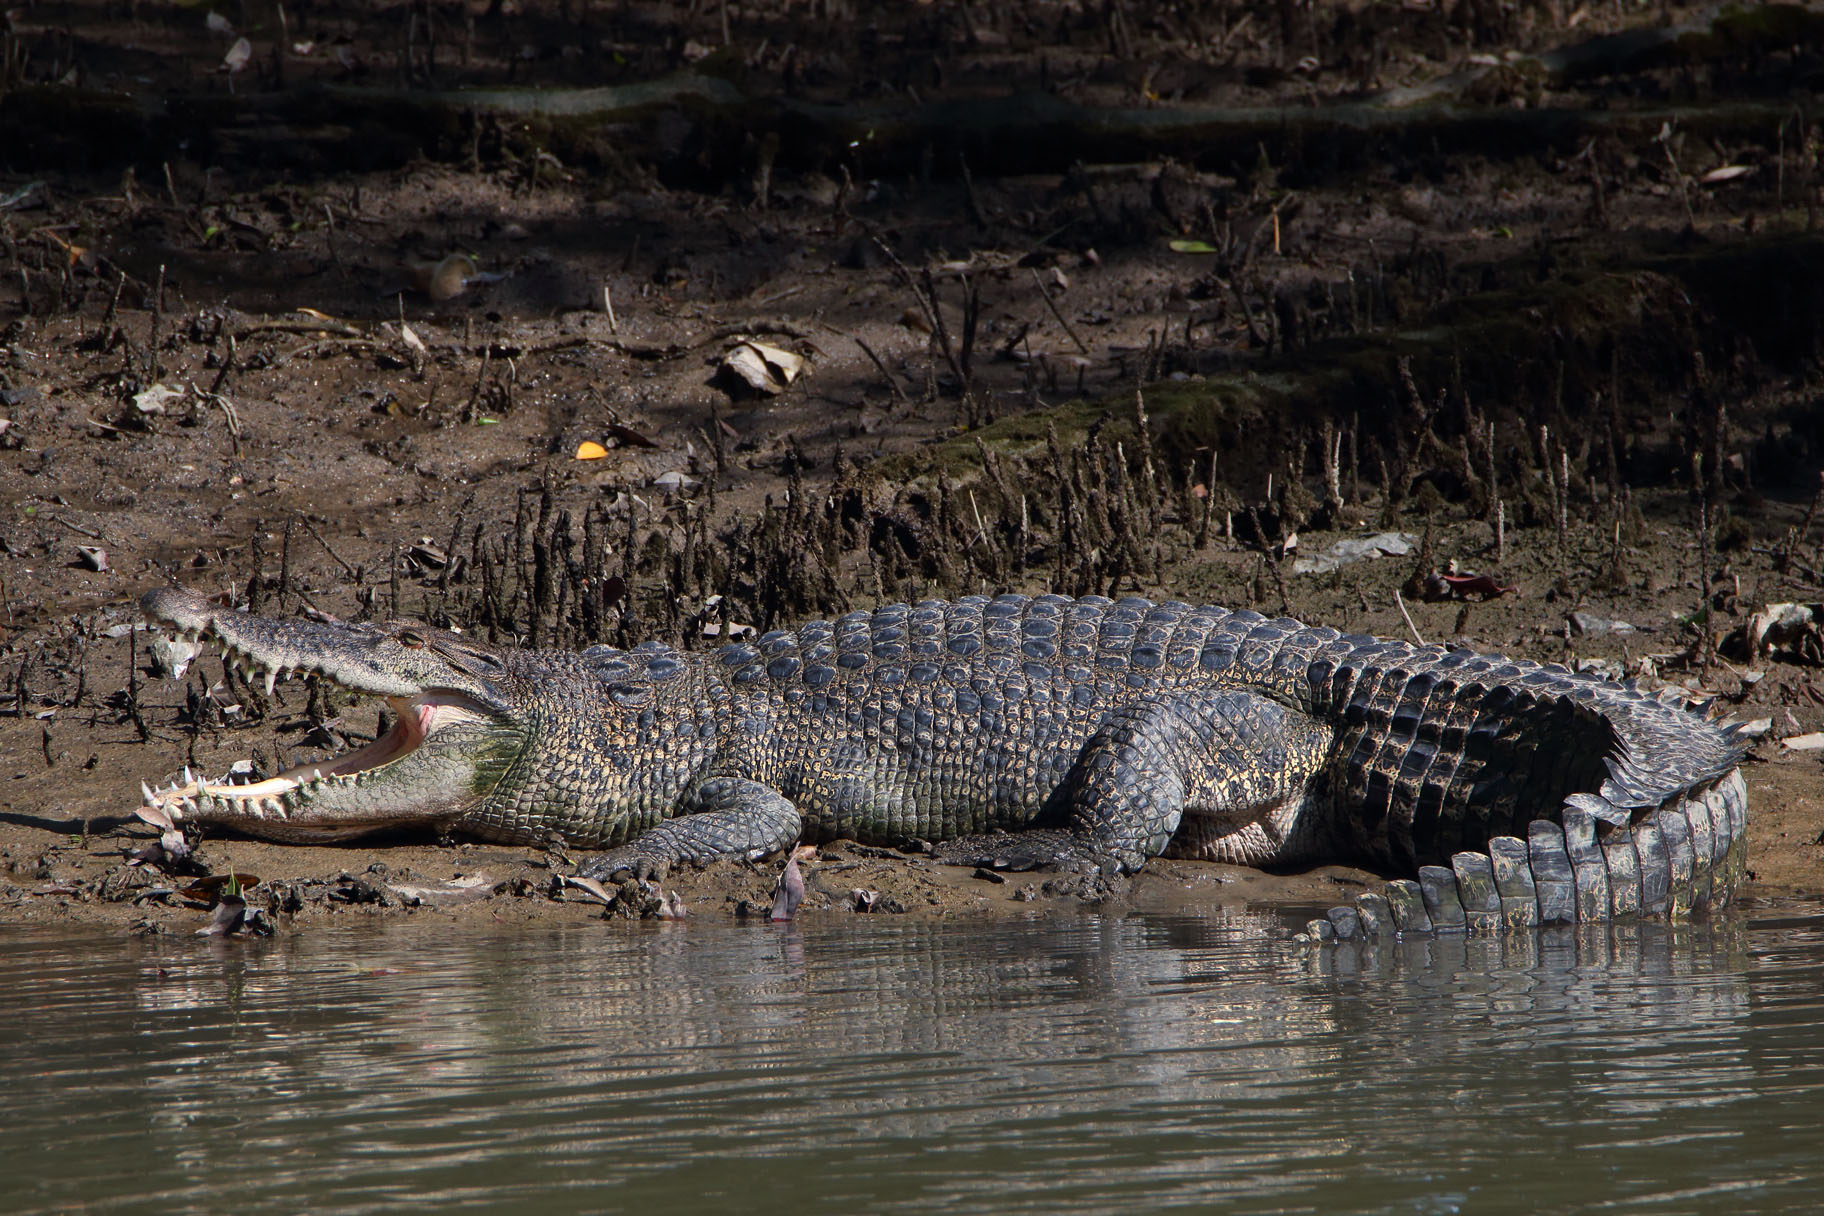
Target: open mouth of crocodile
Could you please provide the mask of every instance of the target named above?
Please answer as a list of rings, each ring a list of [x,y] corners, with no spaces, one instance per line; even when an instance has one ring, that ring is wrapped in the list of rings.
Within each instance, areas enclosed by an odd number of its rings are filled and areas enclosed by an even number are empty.
[[[169,831],[185,817],[203,816],[214,820],[241,817],[282,822],[298,818],[308,820],[314,803],[333,805],[346,800],[336,797],[381,779],[443,731],[459,724],[487,721],[489,714],[469,696],[455,690],[431,689],[414,696],[387,696],[395,721],[385,734],[364,746],[325,759],[297,765],[259,781],[242,783],[199,779],[186,767],[180,780],[161,790],[142,784],[143,804],[135,811],[139,818]],[[316,675],[341,685],[326,673],[302,667],[287,670],[266,667],[254,657],[227,646],[223,656],[249,683],[258,671],[270,697],[278,678]],[[219,636],[179,630],[180,639],[221,644]],[[349,830],[358,826],[352,822],[341,825]]]

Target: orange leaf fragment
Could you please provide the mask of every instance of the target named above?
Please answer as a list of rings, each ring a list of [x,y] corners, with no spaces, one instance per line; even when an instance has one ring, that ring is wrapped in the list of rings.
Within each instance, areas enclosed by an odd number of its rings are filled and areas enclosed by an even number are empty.
[[[604,458],[607,454],[607,449],[602,445],[594,441],[583,441],[577,448],[575,458],[579,460],[595,460]]]

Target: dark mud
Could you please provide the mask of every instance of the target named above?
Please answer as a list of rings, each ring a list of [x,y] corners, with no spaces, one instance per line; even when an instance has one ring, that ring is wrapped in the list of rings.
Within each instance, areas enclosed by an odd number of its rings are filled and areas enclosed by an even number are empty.
[[[203,927],[187,878],[124,863],[152,834],[129,821],[141,781],[248,759],[267,771],[373,736],[376,712],[323,689],[248,689],[211,659],[170,680],[133,624],[136,595],[170,580],[271,611],[418,617],[529,645],[695,644],[885,600],[1009,589],[1185,598],[1576,664],[1681,687],[1772,730],[1749,774],[1758,890],[1824,886],[1818,755],[1776,743],[1824,727],[1824,647],[1808,624],[1755,647],[1748,626],[1768,604],[1822,602],[1824,283],[1815,102],[1824,49],[1808,11],[1475,6],[1423,12],[1328,4],[1279,9],[1131,4],[1078,9],[1010,5],[781,19],[739,9],[328,5],[212,31],[200,9],[48,5],[10,11],[0,44],[0,638],[0,917]],[[354,914],[510,918],[603,914],[541,853],[415,839],[319,849],[206,840],[207,869],[257,874],[249,901],[283,923]],[[873,909],[955,913],[1283,896],[1323,904],[1360,874],[1271,879],[1170,863],[1112,891],[955,870],[839,844],[808,863],[807,916]],[[768,909],[777,863],[681,875],[666,885],[695,917]],[[806,370],[776,394],[744,387],[722,364],[746,340],[798,355]],[[1307,570],[1334,542],[1403,532],[1412,552]],[[614,916],[655,912],[656,893],[612,892]],[[219,70],[241,36],[251,51],[239,72]]]

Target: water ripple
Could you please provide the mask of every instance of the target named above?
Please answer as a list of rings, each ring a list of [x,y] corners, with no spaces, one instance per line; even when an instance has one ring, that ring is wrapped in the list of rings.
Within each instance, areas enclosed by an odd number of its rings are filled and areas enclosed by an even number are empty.
[[[124,942],[38,932],[10,934],[0,966],[12,1016],[0,1027],[0,1149],[13,1169],[5,1210],[340,1211],[698,1212],[717,1205],[760,1211],[1128,1212],[1221,1207],[1263,1213],[1622,1209],[1629,1212],[1801,1211],[1824,1098],[1824,919],[1814,916],[1496,942],[1412,943],[1313,958],[1291,952],[1276,921],[1235,914],[1208,920],[1111,919],[980,925],[861,919],[794,929],[674,926],[656,932],[579,929],[466,935],[338,930],[270,943]]]

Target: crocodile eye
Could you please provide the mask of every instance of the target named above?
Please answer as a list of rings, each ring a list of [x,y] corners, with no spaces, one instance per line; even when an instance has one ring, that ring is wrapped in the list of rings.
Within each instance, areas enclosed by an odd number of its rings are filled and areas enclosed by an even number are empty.
[[[624,708],[641,708],[650,700],[650,689],[643,685],[617,683],[608,686],[607,691],[610,698],[615,704]]]
[[[397,636],[398,643],[406,647],[416,649],[424,648],[426,641],[420,634],[410,630],[402,630]]]

